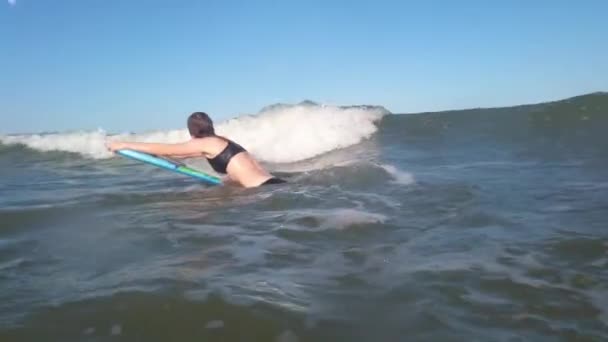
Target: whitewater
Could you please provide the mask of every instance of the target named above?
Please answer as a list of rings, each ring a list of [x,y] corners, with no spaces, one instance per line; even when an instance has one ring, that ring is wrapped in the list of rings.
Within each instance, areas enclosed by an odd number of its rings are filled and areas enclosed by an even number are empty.
[[[360,106],[348,107],[315,104],[309,101],[294,105],[272,105],[253,115],[243,115],[216,124],[216,132],[238,142],[261,160],[274,163],[286,163],[300,161],[320,155],[327,152],[356,144],[369,137],[377,130],[376,122],[391,112],[381,107]],[[23,145],[38,151],[56,151],[71,152],[95,159],[103,159],[112,157],[112,153],[108,152],[104,145],[106,141],[117,140],[145,142],[178,143],[190,139],[186,128],[179,129],[136,133],[109,134],[102,130],[39,134],[15,135],[0,135],[0,143],[7,145]]]

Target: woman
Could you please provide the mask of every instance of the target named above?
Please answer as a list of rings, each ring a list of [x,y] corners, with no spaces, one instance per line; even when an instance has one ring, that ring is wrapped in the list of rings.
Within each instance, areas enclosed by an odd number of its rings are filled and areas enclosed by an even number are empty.
[[[128,149],[161,156],[182,157],[197,157],[204,156],[216,172],[227,175],[225,181],[231,181],[246,187],[254,187],[262,185],[283,183],[286,181],[274,177],[261,166],[243,147],[224,137],[215,134],[213,123],[209,116],[202,112],[194,112],[188,119],[187,123],[189,132],[192,139],[186,142],[174,144],[126,142],[115,141],[106,143],[107,148],[112,152],[123,149]]]

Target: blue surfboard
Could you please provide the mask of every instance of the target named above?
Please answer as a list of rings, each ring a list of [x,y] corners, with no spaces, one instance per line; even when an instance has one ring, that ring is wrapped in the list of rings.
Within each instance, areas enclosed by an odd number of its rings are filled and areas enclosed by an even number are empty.
[[[193,169],[178,161],[162,158],[157,156],[141,152],[124,149],[122,150],[117,150],[116,153],[124,157],[152,165],[161,168],[181,174],[189,176],[202,181],[209,185],[221,185],[222,183],[221,178]]]

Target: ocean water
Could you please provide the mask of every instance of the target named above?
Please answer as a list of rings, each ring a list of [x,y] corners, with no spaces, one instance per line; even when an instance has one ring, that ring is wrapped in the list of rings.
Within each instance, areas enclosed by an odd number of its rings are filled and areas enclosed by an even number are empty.
[[[604,341],[608,340],[608,94],[597,93],[555,102],[516,107],[398,115],[374,106],[333,107],[309,103],[269,106],[256,115],[242,116],[219,124],[218,130],[242,144],[290,183],[254,189],[204,186],[192,179],[110,155],[102,146],[105,139],[176,142],[188,137],[184,130],[112,135],[97,131],[0,136],[0,341]],[[209,171],[204,161],[193,159],[186,163]]]

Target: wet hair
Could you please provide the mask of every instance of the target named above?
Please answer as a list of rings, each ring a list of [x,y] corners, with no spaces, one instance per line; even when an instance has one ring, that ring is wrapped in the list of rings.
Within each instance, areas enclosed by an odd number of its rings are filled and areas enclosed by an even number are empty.
[[[213,122],[207,114],[203,112],[195,112],[190,115],[187,121],[187,124],[189,132],[192,137],[199,138],[211,136],[215,135],[213,124]]]

